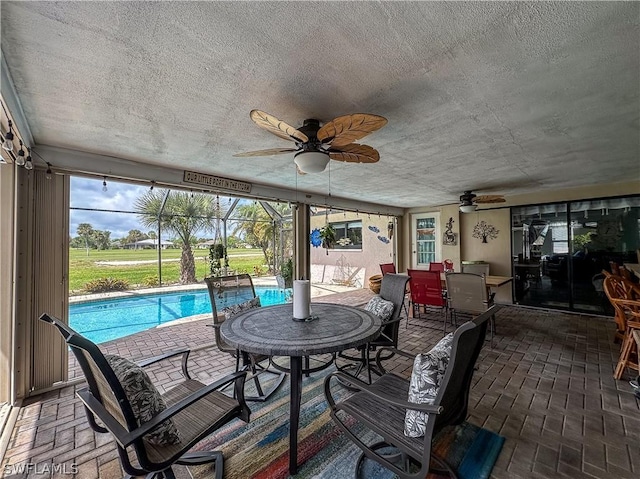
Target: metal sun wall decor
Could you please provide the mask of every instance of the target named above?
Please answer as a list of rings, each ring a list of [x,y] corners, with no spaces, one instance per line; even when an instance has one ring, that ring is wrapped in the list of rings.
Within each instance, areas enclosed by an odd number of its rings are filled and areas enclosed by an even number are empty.
[[[453,233],[452,230],[454,221],[452,216],[450,217],[447,224],[445,231],[443,235],[443,245],[448,245],[452,246],[457,245],[457,233]]]
[[[322,242],[322,241],[319,228],[314,228],[311,233],[310,236],[310,241],[312,246],[316,248],[321,246]]]
[[[482,239],[482,243],[487,243],[487,238],[494,239],[498,237],[499,230],[494,226],[487,223],[484,220],[477,223],[474,228],[472,236],[475,238]]]

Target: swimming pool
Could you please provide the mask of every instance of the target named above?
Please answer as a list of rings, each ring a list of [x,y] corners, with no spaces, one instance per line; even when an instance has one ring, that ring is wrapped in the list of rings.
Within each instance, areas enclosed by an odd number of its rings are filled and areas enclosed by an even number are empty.
[[[70,304],[69,309],[69,323],[72,328],[94,342],[100,343],[123,337],[138,332],[184,317],[212,312],[211,305],[207,289],[197,290],[181,291],[115,298],[111,299]],[[286,295],[285,291],[268,287],[255,286],[255,290],[260,299],[263,306],[286,303]],[[240,298],[228,297],[228,305],[235,304],[244,300]]]

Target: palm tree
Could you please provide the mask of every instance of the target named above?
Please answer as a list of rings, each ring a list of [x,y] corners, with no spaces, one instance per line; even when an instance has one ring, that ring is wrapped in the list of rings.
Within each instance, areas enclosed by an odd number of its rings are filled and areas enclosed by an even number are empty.
[[[89,241],[92,236],[94,231],[92,225],[87,223],[80,223],[77,228],[77,234],[84,239],[86,250],[86,255],[89,256]]]
[[[273,270],[274,250],[275,250],[274,237],[274,221],[271,217],[259,203],[255,202],[251,202],[237,207],[237,215],[242,218],[233,233],[234,235],[240,232],[244,234],[245,241],[253,246],[261,248],[265,259],[265,263]],[[284,216],[290,213],[289,206],[285,204],[269,203],[277,213]]]
[[[142,224],[148,228],[157,227],[159,222],[162,230],[175,234],[179,237],[182,249],[180,264],[180,282],[184,284],[197,282],[194,256],[191,247],[192,239],[199,230],[213,229],[216,216],[216,209],[211,196],[199,193],[190,193],[175,191],[151,190],[135,200],[134,207]],[[164,197],[168,194],[164,207],[162,208]]]

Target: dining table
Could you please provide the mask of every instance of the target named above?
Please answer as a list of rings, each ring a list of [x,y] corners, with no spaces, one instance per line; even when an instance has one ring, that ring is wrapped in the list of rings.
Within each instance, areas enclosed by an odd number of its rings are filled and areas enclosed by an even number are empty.
[[[226,321],[221,325],[220,333],[229,344],[242,351],[271,356],[289,356],[290,394],[289,460],[289,474],[296,475],[298,468],[298,433],[303,374],[302,359],[311,355],[339,352],[368,343],[379,335],[382,325],[380,318],[370,312],[350,306],[326,303],[312,303],[311,308],[312,314],[308,319],[298,320],[293,318],[293,304],[287,304],[268,306],[250,309]]]
[[[486,286],[492,288],[496,288],[507,284],[513,280],[513,277],[507,276],[489,275],[485,277],[485,282]],[[446,288],[446,273],[441,273],[441,277],[442,287]]]

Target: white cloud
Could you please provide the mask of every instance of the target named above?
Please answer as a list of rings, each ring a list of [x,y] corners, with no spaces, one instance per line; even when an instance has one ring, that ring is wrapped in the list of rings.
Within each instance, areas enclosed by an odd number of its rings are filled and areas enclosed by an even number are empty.
[[[134,212],[134,201],[148,191],[149,187],[118,182],[107,179],[107,192],[102,191],[103,185],[103,178],[96,179],[80,177],[71,177],[70,209],[70,237],[76,237],[78,225],[82,223],[88,223],[96,230],[111,231],[111,239],[118,239],[127,236],[129,231],[135,229],[147,233],[149,229],[141,225],[136,214],[132,213],[115,213],[95,210],[104,210]],[[212,237],[212,232],[200,232],[196,235],[202,237]],[[228,203],[228,197],[221,197],[219,201]],[[233,229],[233,225],[229,224],[229,234]],[[73,208],[84,208],[79,210]]]

